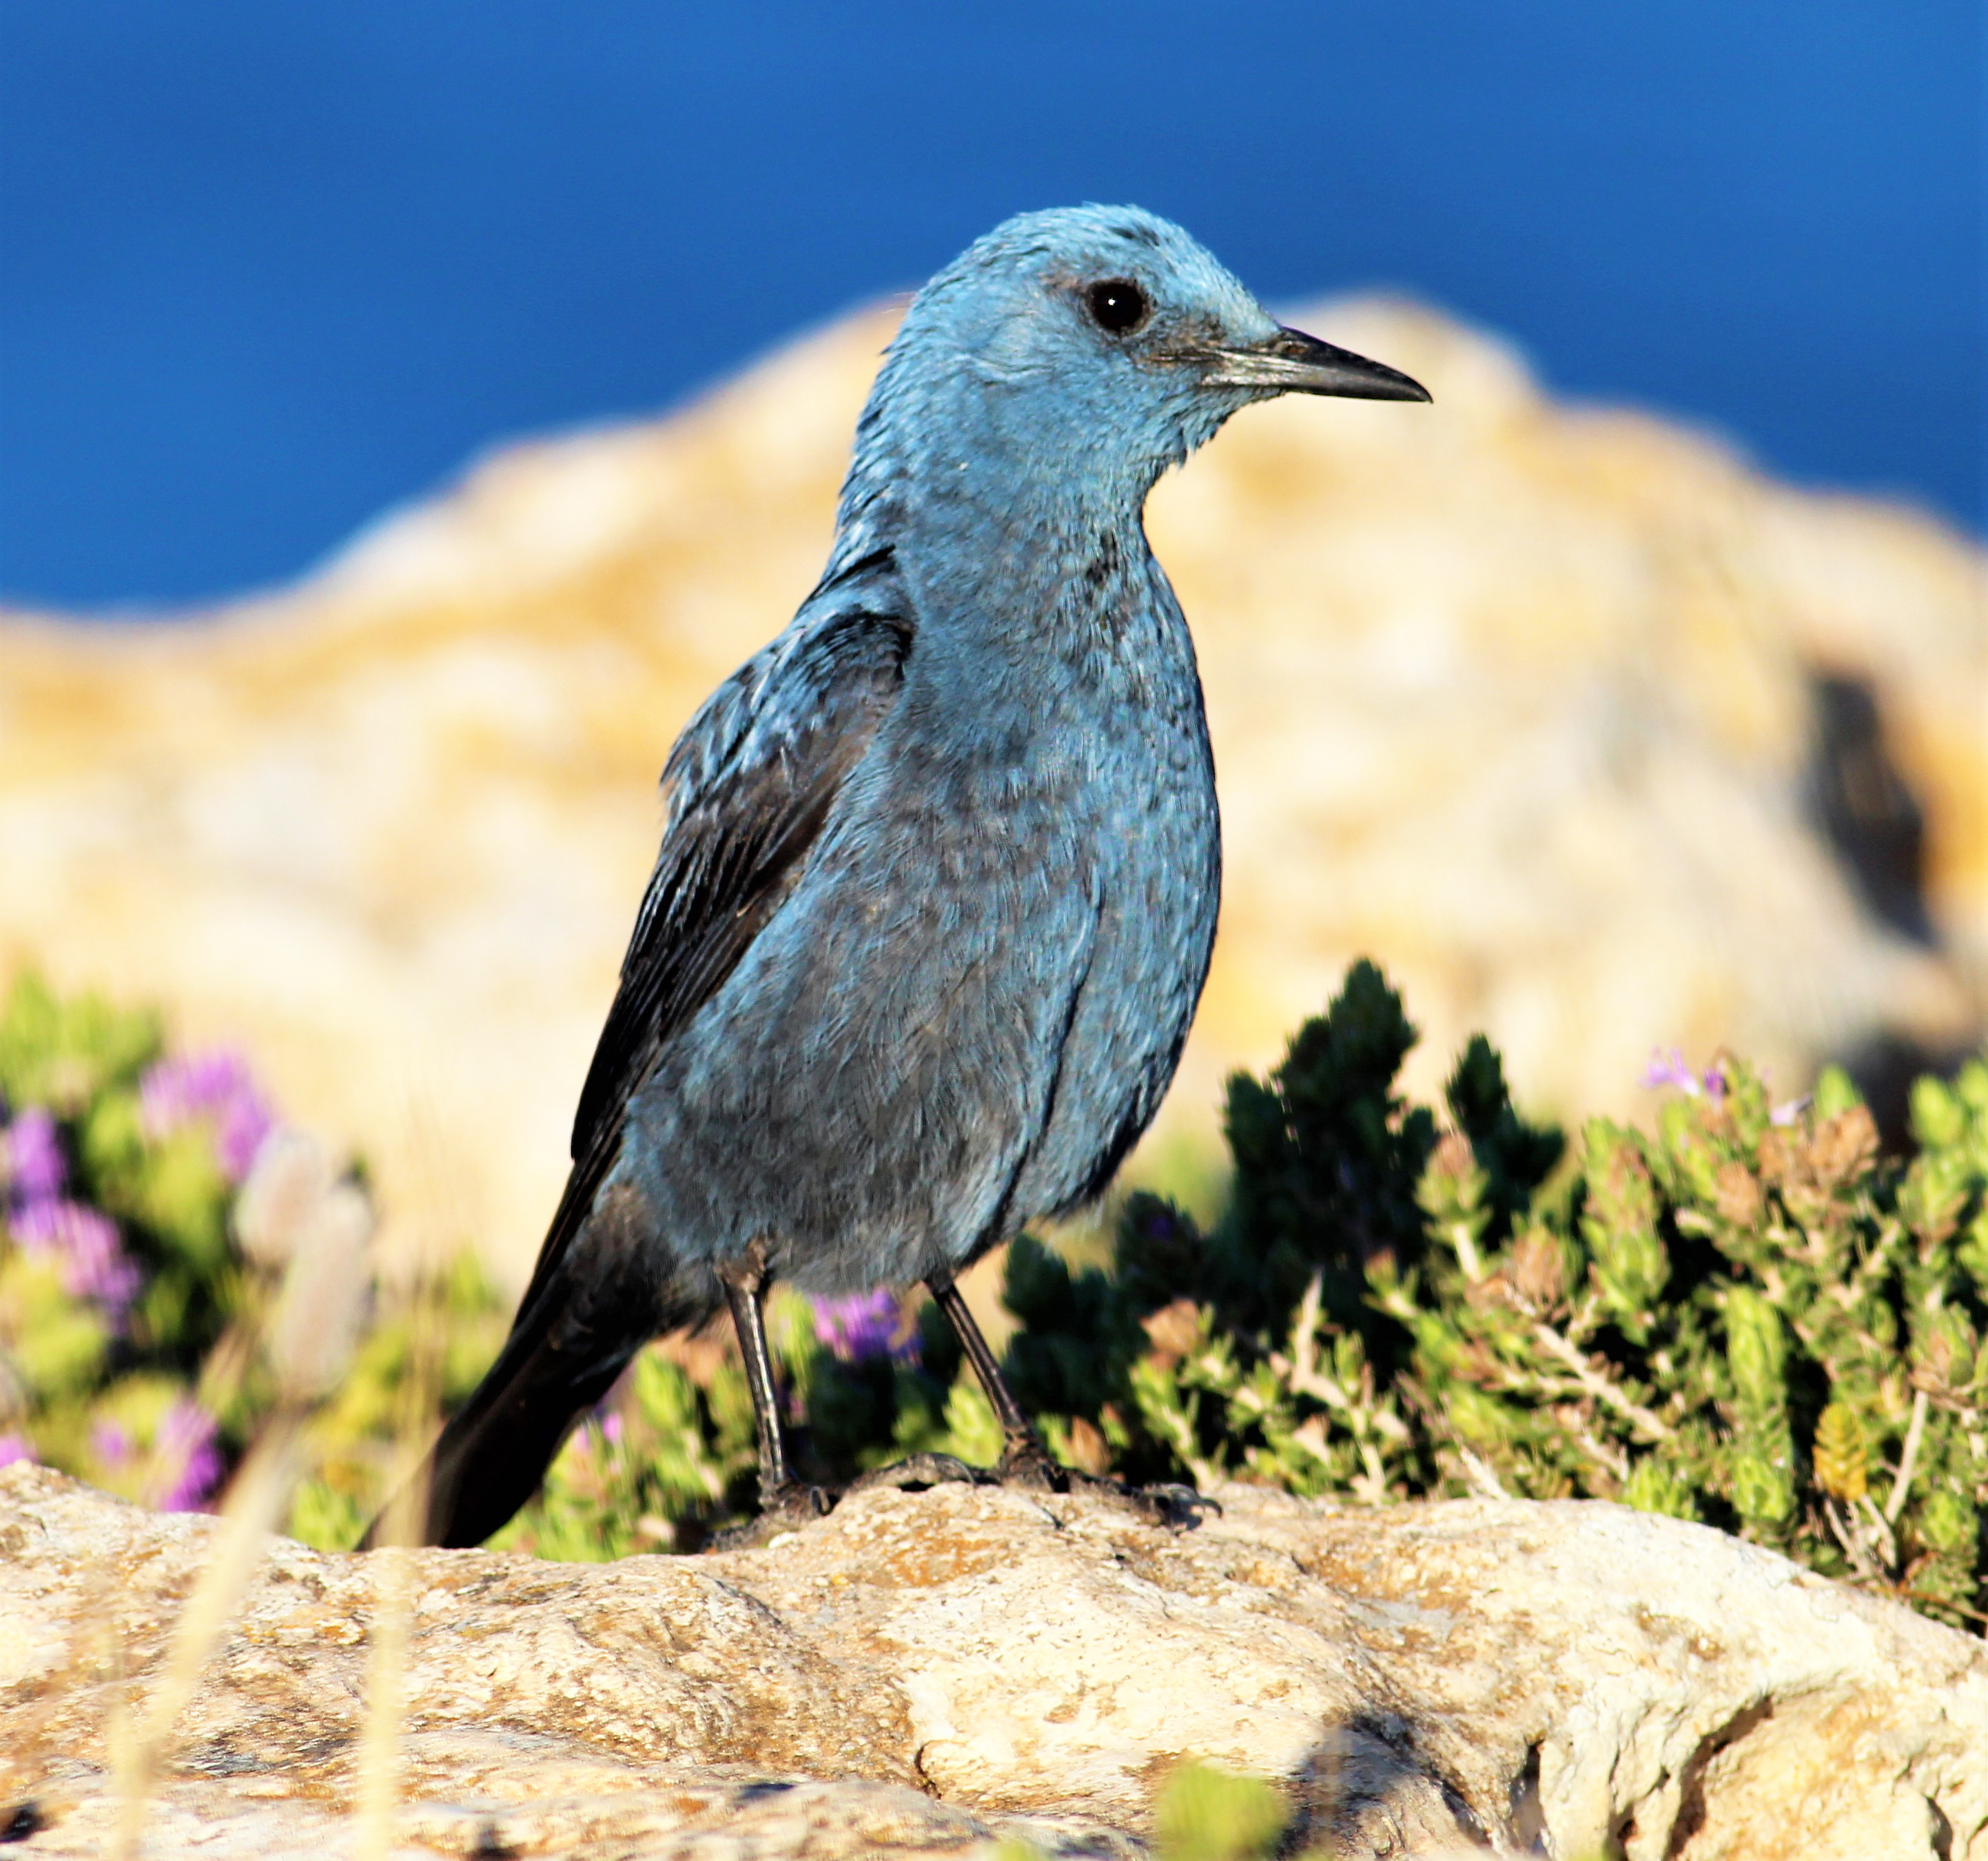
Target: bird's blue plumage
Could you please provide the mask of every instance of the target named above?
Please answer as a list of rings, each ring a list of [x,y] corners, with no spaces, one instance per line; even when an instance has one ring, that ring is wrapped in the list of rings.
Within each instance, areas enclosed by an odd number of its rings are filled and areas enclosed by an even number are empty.
[[[447,1542],[478,1539],[525,1497],[570,1417],[653,1332],[712,1309],[723,1271],[750,1253],[772,1274],[822,1291],[950,1276],[1030,1221],[1094,1196],[1158,1107],[1192,1018],[1215,937],[1221,859],[1214,777],[1191,637],[1141,520],[1151,486],[1249,401],[1288,390],[1420,398],[1406,379],[1285,330],[1179,228],[1138,209],[1092,207],[1020,216],[995,229],[932,279],[911,303],[860,418],[826,575],[787,629],[706,702],[668,759],[663,845],[576,1123],[574,1173],[505,1355],[438,1451],[431,1530]]]

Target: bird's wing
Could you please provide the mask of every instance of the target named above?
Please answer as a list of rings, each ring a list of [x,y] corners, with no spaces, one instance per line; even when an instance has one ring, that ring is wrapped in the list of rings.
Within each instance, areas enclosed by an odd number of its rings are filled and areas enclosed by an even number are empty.
[[[788,630],[714,692],[678,739],[664,770],[666,821],[659,854],[579,1106],[573,1139],[573,1167],[499,1361],[445,1430],[430,1463],[428,1542],[478,1543],[527,1498],[576,1412],[600,1397],[635,1349],[658,1329],[696,1318],[696,1300],[671,1299],[637,1260],[617,1257],[611,1231],[604,1254],[576,1262],[600,1191],[618,1155],[628,1098],[669,1040],[717,990],[795,883],[846,780],[897,699],[913,634],[911,611],[887,549],[836,571],[810,597]]]
[[[617,1152],[627,1099],[668,1040],[721,986],[792,886],[846,779],[896,699],[915,628],[911,611],[886,550],[853,564],[816,591],[788,629],[713,692],[680,736],[664,769],[666,819],[659,853],[622,966],[620,980],[580,1099],[571,1142],[574,1169],[519,1311],[528,1311],[582,1223]]]
[[[788,630],[716,690],[681,736],[663,772],[667,816],[659,855],[637,920],[620,980],[578,1106],[572,1139],[576,1163],[604,1145],[612,1150],[626,1100],[666,1042],[719,987],[791,887],[840,789],[897,697],[913,631],[908,602],[872,562],[816,594]]]
[[[786,631],[713,692],[677,741],[663,771],[667,815],[659,854],[623,964],[620,983],[582,1091],[573,1134],[573,1168],[519,1311],[520,1325],[551,1282],[617,1154],[627,1099],[672,1035],[715,993],[793,885],[847,776],[858,762],[897,697],[914,630],[911,611],[886,549],[852,564],[815,591]]]

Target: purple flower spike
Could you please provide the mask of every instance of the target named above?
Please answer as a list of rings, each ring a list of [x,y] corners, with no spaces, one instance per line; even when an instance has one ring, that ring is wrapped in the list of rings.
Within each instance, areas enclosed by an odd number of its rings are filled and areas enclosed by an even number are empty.
[[[141,1283],[138,1267],[123,1254],[115,1223],[96,1210],[66,1199],[30,1203],[12,1218],[9,1226],[16,1243],[29,1255],[52,1255],[59,1263],[66,1291],[96,1304],[115,1324],[120,1324]]]
[[[109,1468],[121,1467],[130,1459],[134,1444],[129,1430],[121,1424],[112,1420],[100,1419],[93,1423],[91,1431],[92,1452],[99,1462]]]
[[[246,1179],[265,1141],[274,1129],[276,1121],[266,1101],[252,1091],[232,1101],[219,1121],[216,1134],[217,1152],[222,1169],[233,1183],[239,1183]]]
[[[1653,1049],[1649,1063],[1641,1078],[1640,1084],[1647,1089],[1657,1090],[1669,1088],[1679,1090],[1690,1096],[1697,1096],[1702,1089],[1697,1078],[1685,1064],[1681,1050],[1673,1047],[1666,1057],[1661,1050]]]
[[[1704,1077],[1704,1088],[1707,1096],[1714,1101],[1722,1101],[1727,1094],[1728,1083],[1723,1071],[1716,1065],[1708,1070]]]
[[[203,1509],[213,1496],[225,1467],[216,1441],[217,1423],[197,1402],[182,1399],[167,1413],[160,1427],[157,1445],[166,1489],[157,1504],[160,1511],[187,1511]]]
[[[877,1287],[867,1293],[813,1299],[816,1338],[844,1361],[863,1362],[887,1355],[915,1362],[918,1354],[915,1333],[901,1345],[894,1342],[901,1325],[897,1297],[888,1287]]]
[[[14,1433],[0,1435],[0,1468],[23,1461],[37,1464],[37,1457],[31,1444],[22,1436]]]
[[[226,1049],[171,1057],[151,1066],[140,1083],[142,1116],[147,1132],[161,1138],[193,1122],[206,1122],[212,1131],[217,1160],[232,1182],[245,1180],[264,1141],[275,1128],[275,1117],[242,1056]]]
[[[15,1194],[23,1203],[50,1200],[60,1194],[66,1177],[66,1166],[52,1116],[46,1108],[32,1106],[22,1108],[5,1133],[8,1172]]]

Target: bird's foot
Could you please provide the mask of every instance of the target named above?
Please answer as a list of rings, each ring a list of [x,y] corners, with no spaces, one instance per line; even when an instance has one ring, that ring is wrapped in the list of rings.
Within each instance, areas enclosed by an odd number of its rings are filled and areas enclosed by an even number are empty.
[[[877,1488],[919,1490],[946,1484],[974,1484],[983,1477],[982,1471],[954,1457],[938,1453],[921,1453],[862,1474],[843,1490],[847,1493]]]
[[[837,1492],[800,1481],[789,1480],[763,1497],[761,1509],[756,1517],[712,1535],[705,1548],[718,1552],[759,1548],[783,1533],[793,1531],[830,1512],[840,1495]]]
[[[844,1487],[829,1488],[789,1480],[766,1497],[757,1515],[713,1535],[705,1548],[722,1552],[760,1548],[784,1532],[793,1531],[828,1514],[846,1494],[878,1488],[918,1490],[948,1483],[972,1484],[985,1477],[982,1471],[952,1456],[926,1452],[868,1472]]]
[[[1147,1522],[1177,1531],[1197,1528],[1205,1514],[1221,1515],[1220,1504],[1188,1486],[1178,1483],[1158,1483],[1143,1487],[1114,1480],[1096,1480],[1084,1476],[1092,1488],[1106,1490]]]
[[[1172,1483],[1141,1487],[1111,1477],[1094,1475],[1054,1460],[1039,1437],[1031,1433],[1009,1436],[1001,1458],[985,1477],[991,1482],[1038,1491],[1087,1494],[1126,1506],[1147,1522],[1177,1529],[1192,1528],[1205,1512],[1220,1513],[1219,1504],[1188,1487]]]
[[[1026,1433],[1011,1433],[1006,1436],[1002,1455],[986,1475],[989,1482],[1037,1491],[1064,1492],[1070,1490],[1070,1477],[1077,1471],[1053,1460],[1040,1437],[1031,1430]],[[1080,1480],[1090,1477],[1077,1474]]]

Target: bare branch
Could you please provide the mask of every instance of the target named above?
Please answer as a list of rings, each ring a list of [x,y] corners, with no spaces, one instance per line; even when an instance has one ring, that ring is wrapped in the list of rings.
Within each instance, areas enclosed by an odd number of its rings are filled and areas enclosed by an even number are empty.
[[[1628,1398],[1611,1381],[1594,1369],[1579,1349],[1549,1324],[1535,1321],[1533,1331],[1538,1342],[1574,1376],[1584,1389],[1657,1440],[1670,1439],[1674,1431],[1652,1411]]]
[[[1928,1393],[1922,1389],[1916,1391],[1898,1469],[1884,1512],[1887,1524],[1895,1524],[1902,1509],[1915,1467],[1929,1406]]]

